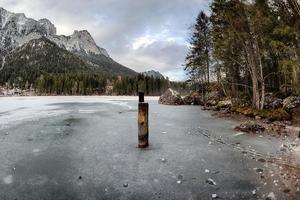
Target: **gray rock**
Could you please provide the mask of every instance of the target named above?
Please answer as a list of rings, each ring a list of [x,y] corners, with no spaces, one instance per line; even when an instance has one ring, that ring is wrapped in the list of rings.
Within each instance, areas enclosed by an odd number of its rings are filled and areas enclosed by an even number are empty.
[[[188,98],[190,98],[190,100],[193,99],[193,104],[196,105],[204,105],[203,99],[203,95],[199,92],[195,92],[191,94],[190,94]]]
[[[206,93],[205,97],[206,101],[206,104],[209,106],[217,106],[218,102],[221,100],[222,96],[222,94],[218,91],[214,91]]]
[[[283,101],[283,108],[287,110],[290,110],[299,106],[300,104],[300,97],[294,96],[290,96],[286,98]]]
[[[185,105],[190,105],[194,104],[194,98],[192,96],[188,95],[189,96],[185,96],[183,99]]]
[[[230,108],[232,105],[232,101],[230,100],[226,100],[222,101],[219,101],[217,105],[218,108]]]
[[[245,122],[234,128],[235,130],[249,133],[262,133],[265,129],[264,127],[259,124],[257,124],[257,123],[253,121],[248,121],[250,122]]]
[[[272,93],[268,93],[267,95],[266,93],[264,107],[266,109],[275,109],[282,108],[283,104],[283,100],[274,96]]]
[[[214,91],[206,93],[206,99],[209,100],[214,100],[212,99],[216,100],[220,99],[222,96],[219,91]]]
[[[173,90],[170,88],[159,98],[159,102],[160,104],[169,105],[183,105],[184,103],[184,102],[180,95],[177,91]]]
[[[203,97],[199,94],[196,94],[192,97],[194,97],[194,105],[204,105],[203,101]]]

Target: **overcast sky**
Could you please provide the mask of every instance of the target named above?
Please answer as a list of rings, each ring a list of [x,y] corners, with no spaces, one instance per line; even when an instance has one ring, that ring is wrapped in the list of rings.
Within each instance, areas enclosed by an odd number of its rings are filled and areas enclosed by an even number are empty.
[[[172,80],[185,80],[185,74],[182,66],[186,54],[189,36],[190,32],[189,28],[194,22],[197,15],[200,10],[208,10],[209,0],[0,0],[0,6],[10,11],[20,13],[25,13],[27,17],[36,19],[47,18],[57,27],[58,34],[70,35],[75,30],[88,30],[94,38],[98,45],[106,49],[112,58],[122,64],[140,72],[153,69],[159,71]]]

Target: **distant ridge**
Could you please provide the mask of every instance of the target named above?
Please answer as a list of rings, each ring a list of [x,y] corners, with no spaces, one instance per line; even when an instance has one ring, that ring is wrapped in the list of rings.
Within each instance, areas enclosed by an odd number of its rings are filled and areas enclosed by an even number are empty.
[[[144,72],[141,73],[141,74],[148,77],[159,78],[165,78],[160,72],[152,70]]]

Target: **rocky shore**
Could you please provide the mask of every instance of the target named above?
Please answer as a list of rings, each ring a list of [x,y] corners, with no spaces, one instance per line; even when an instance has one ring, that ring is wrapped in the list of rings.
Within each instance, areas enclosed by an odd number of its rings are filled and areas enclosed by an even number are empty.
[[[241,122],[240,126],[234,127],[235,130],[254,134],[261,133],[266,133],[274,136],[275,137],[300,137],[300,97],[294,96],[290,96],[283,99],[276,97],[272,94],[267,94],[264,107],[264,110],[257,110],[252,107],[250,103],[245,100],[224,97],[220,92],[215,91],[207,93],[204,97],[199,93],[195,92],[187,96],[182,97],[178,92],[171,89],[168,89],[159,99],[159,104],[172,105],[198,105],[202,106],[202,110],[211,111],[213,116],[236,120]]]

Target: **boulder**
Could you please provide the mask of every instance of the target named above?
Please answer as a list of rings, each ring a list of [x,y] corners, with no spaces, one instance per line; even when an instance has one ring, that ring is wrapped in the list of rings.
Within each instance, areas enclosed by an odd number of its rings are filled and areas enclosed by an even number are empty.
[[[283,100],[274,96],[272,93],[268,93],[268,95],[267,93],[265,97],[264,108],[267,109],[275,109],[282,108],[283,104]]]
[[[204,105],[203,100],[204,99],[200,96],[194,96],[194,105]]]
[[[217,106],[218,102],[217,100],[207,100],[206,103],[207,106]]]
[[[219,101],[217,105],[218,108],[230,108],[232,105],[232,101],[230,100],[226,100],[222,101]]]
[[[250,122],[245,122],[234,128],[235,130],[249,133],[262,133],[265,129],[264,127],[257,123],[253,121],[248,121]]]
[[[170,88],[159,98],[159,102],[160,104],[169,105],[183,105],[184,103],[184,102],[180,95],[177,91],[173,90]]]
[[[286,98],[283,101],[283,108],[287,110],[290,110],[295,108],[299,106],[300,104],[300,97],[294,96],[290,96]]]
[[[183,96],[183,100],[185,105],[204,105],[203,103],[203,99],[201,94],[198,92],[195,92],[191,93],[191,94],[184,97]]]
[[[186,105],[190,105],[194,104],[194,98],[192,96],[188,95],[184,97],[183,100],[184,104]]]
[[[220,100],[222,96],[219,91],[214,91],[206,93],[206,96],[205,96],[207,100]]]
[[[294,96],[290,96],[285,99],[284,98],[283,104],[283,108],[291,115],[292,121],[292,122],[296,124],[300,124],[300,97]]]
[[[192,96],[194,100],[194,105],[204,105],[203,100],[203,95],[202,97],[201,93],[197,92],[194,93],[190,96]]]
[[[221,100],[222,96],[220,92],[218,91],[214,91],[206,93],[205,97],[207,106],[217,106],[218,102]]]
[[[242,101],[240,98],[233,98],[231,99],[232,103],[232,106],[237,107],[242,107],[243,102]]]

